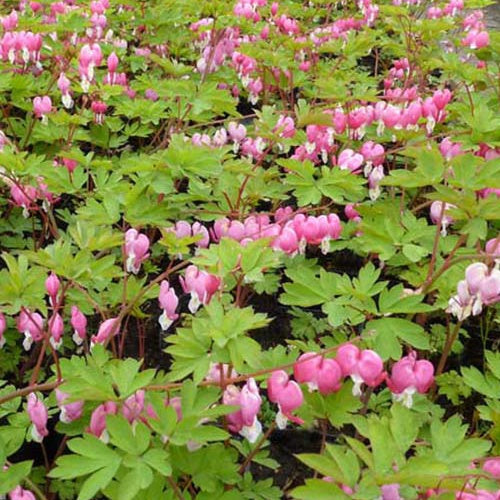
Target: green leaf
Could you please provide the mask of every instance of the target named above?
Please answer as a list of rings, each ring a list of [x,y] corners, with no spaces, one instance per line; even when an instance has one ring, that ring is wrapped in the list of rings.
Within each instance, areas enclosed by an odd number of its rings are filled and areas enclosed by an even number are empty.
[[[110,442],[130,455],[140,455],[149,447],[150,433],[145,425],[140,422],[136,423],[135,427],[133,432],[131,425],[123,416],[117,415],[108,415],[106,418],[106,428],[110,435]]]
[[[401,347],[398,340],[399,339],[418,349],[430,349],[429,339],[422,327],[408,320],[400,318],[384,318],[382,319],[369,321],[366,326],[366,331],[373,331],[374,348],[385,361],[387,358],[397,359],[401,357]]]
[[[413,412],[400,404],[393,404],[391,408],[392,417],[390,421],[390,430],[400,453],[404,455],[409,449],[414,442],[418,435],[420,427],[422,423],[421,419]]]
[[[304,486],[300,486],[291,491],[292,497],[301,500],[330,500],[334,499],[343,500],[348,500],[351,498],[336,485],[330,482],[318,479],[306,479]]]
[[[400,470],[391,476],[391,480],[398,483],[411,485],[419,487],[430,488],[435,488],[439,486],[444,486],[443,482],[445,477],[450,474],[450,470],[448,466],[440,461],[436,461],[433,456],[412,456],[409,460]],[[463,485],[463,479],[460,479],[460,480]]]
[[[495,378],[496,378],[500,380],[500,352],[485,351],[485,354],[488,366]]]
[[[456,414],[445,422],[441,422],[435,419],[431,424],[431,441],[435,456],[439,459],[448,463],[454,461],[452,454],[453,450],[459,446],[464,440],[467,429],[467,426],[462,424],[460,419]]]
[[[172,468],[170,462],[170,458],[168,454],[165,450],[158,448],[154,448],[149,450],[144,454],[142,458],[144,462],[164,476],[170,476],[172,473]]]
[[[373,416],[368,420],[369,435],[374,461],[374,468],[377,473],[382,474],[392,471],[393,463],[401,463],[402,457],[391,433],[388,420],[384,417],[381,419]]]
[[[190,434],[193,440],[201,443],[204,442],[221,441],[226,439],[230,436],[226,431],[217,427],[208,425],[201,425],[195,427],[191,429]]]
[[[2,469],[0,472],[0,495],[5,495],[14,489],[18,485],[29,475],[32,467],[33,461],[25,461],[17,463],[11,465],[6,469]]]
[[[127,473],[120,482],[118,493],[120,499],[131,500],[143,489],[147,488],[151,483],[153,479],[153,475],[151,469],[143,464],[138,467],[138,468]]]
[[[333,459],[325,455],[314,454],[310,453],[311,454],[301,454],[295,455],[298,459],[309,467],[318,472],[324,476],[330,476],[336,481],[340,483],[344,483],[346,482],[343,474],[341,470]]]
[[[360,473],[360,468],[358,460],[355,453],[346,447],[336,445],[326,444],[326,451],[333,459],[341,471],[342,473],[342,483],[354,488],[358,482]]]
[[[374,463],[373,456],[367,446],[361,442],[346,435],[345,439],[349,445],[360,459],[366,464],[368,468],[373,469],[375,467]]]
[[[424,257],[429,254],[428,250],[420,246],[412,244],[405,244],[402,248],[403,253],[411,262],[415,263],[420,261]]]
[[[118,461],[107,466],[99,470],[88,477],[82,485],[78,496],[78,500],[92,500],[98,492],[106,487],[113,479],[121,463]]]
[[[252,369],[257,369],[261,367],[261,358],[262,352],[261,345],[252,338],[243,336],[230,340],[227,345],[230,355],[232,361],[236,370],[240,373],[246,371],[248,367]]]
[[[92,473],[106,466],[108,462],[107,460],[99,459],[95,459],[91,461],[88,458],[76,455],[64,455],[57,460],[57,467],[49,472],[49,477],[67,479],[72,479]]]
[[[476,391],[490,398],[498,398],[500,391],[500,380],[488,374],[484,375],[475,367],[462,367],[461,372],[465,383]]]
[[[403,284],[399,284],[390,289],[386,288],[380,293],[379,300],[379,310],[381,314],[394,313],[408,313],[427,312],[434,309],[431,305],[421,303],[426,296],[419,294],[405,295]]]
[[[339,428],[352,421],[352,415],[360,409],[362,405],[361,401],[352,394],[352,385],[348,383],[344,383],[340,390],[325,397],[325,406],[328,419],[333,426]]]
[[[481,218],[474,218],[470,220],[461,228],[460,233],[468,235],[467,244],[468,248],[474,246],[478,240],[484,240],[486,237],[488,229],[487,221]]]
[[[295,305],[303,307],[309,307],[322,304],[330,299],[336,291],[336,275],[327,272],[321,269],[319,278],[315,269],[302,268],[296,269],[289,269],[285,272],[289,278],[292,279],[292,283],[285,283],[283,286],[285,293],[280,296],[280,302],[286,305]]]

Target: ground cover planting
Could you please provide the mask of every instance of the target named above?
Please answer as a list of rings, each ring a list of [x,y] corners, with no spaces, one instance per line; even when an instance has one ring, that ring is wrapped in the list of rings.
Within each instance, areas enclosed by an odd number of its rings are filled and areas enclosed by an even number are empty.
[[[0,495],[12,500],[242,499],[369,500],[425,499],[500,500],[500,370],[498,305],[500,301],[500,34],[485,27],[484,0],[417,1],[413,0],[281,0],[128,0],[2,1],[0,9]]]

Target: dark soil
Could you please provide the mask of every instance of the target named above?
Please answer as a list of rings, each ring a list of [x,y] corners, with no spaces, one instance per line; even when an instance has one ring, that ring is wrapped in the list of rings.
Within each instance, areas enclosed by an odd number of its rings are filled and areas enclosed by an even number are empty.
[[[283,430],[277,430],[272,433],[270,437],[270,456],[281,464],[277,471],[273,471],[268,468],[252,463],[251,471],[255,479],[261,480],[272,477],[275,485],[283,491],[287,491],[304,483],[304,479],[308,477],[312,477],[312,471],[295,457],[295,454],[306,453],[318,453],[321,448],[321,442],[322,438],[320,433],[302,430],[287,429]]]

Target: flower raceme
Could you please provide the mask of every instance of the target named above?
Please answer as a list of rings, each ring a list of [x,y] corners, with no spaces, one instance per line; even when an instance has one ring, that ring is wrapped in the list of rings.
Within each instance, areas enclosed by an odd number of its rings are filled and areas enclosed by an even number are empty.
[[[331,239],[338,239],[342,229],[340,221],[337,215],[333,214],[326,215],[322,215],[318,217],[312,216],[306,216],[303,214],[297,214],[287,226],[291,228],[296,232],[299,243],[299,250],[304,251],[307,244],[314,245],[321,245],[322,252],[325,254],[329,251],[329,244]]]
[[[301,251],[304,251],[307,244],[326,245],[330,239],[336,239],[340,235],[341,229],[340,221],[335,214],[317,217],[298,214],[292,220],[291,212],[285,217],[281,217],[278,209],[275,218],[276,222],[272,223],[267,215],[251,215],[242,222],[237,220],[232,221],[227,218],[218,219],[210,231],[213,241],[217,242],[223,237],[234,239],[244,245],[248,242],[257,240],[261,238],[271,238],[271,246],[277,250],[281,250],[293,255],[299,248],[298,244],[301,239]],[[186,227],[184,234],[180,233],[178,226],[176,231],[179,236],[189,236],[189,224],[185,223]]]
[[[325,358],[317,353],[311,352],[302,354],[295,363],[293,369],[295,381],[283,370],[275,370],[267,380],[268,400],[279,405],[276,420],[278,428],[285,429],[288,420],[301,425],[302,420],[292,413],[302,405],[304,398],[299,383],[306,383],[310,391],[317,390],[323,395],[327,395],[340,389],[344,377],[350,376],[354,382],[353,395],[357,396],[361,395],[361,384],[377,388],[385,379],[389,388],[393,393],[394,399],[411,408],[412,397],[415,392],[426,393],[434,381],[434,367],[428,360],[417,360],[414,352],[402,358],[393,365],[391,378],[387,379],[382,360],[376,352],[368,349],[360,349],[352,344],[348,343],[338,347],[336,359]],[[241,390],[233,385],[226,386],[223,396],[224,405],[240,405],[240,410],[229,415],[230,430],[241,434],[253,442],[261,431],[261,427],[256,418],[260,408],[261,400],[254,379],[249,379],[247,383]],[[211,370],[215,373],[206,379],[220,383],[220,366],[214,364]],[[225,376],[234,377],[234,372]]]
[[[456,494],[456,500],[500,500],[500,490],[494,491],[490,491],[482,489],[476,489],[477,482],[470,481],[463,489],[468,491],[461,491]],[[483,471],[492,477],[492,479],[500,480],[500,457],[492,457],[485,461],[482,466]],[[473,462],[470,466],[473,470],[476,466]]]
[[[0,59],[5,62],[9,61],[12,64],[19,64],[26,67],[29,63],[35,64],[35,67],[39,66],[40,60],[40,51],[44,40],[40,34],[35,34],[30,31],[9,31],[7,30],[0,39]]]
[[[13,182],[10,187],[11,200],[14,205],[23,208],[23,215],[25,218],[29,217],[31,210],[38,210],[37,201],[42,199],[42,207],[46,212],[49,205],[55,202],[56,199],[52,193],[48,191],[47,186],[43,181],[42,177],[37,177],[38,187],[27,185],[22,185],[17,182]]]

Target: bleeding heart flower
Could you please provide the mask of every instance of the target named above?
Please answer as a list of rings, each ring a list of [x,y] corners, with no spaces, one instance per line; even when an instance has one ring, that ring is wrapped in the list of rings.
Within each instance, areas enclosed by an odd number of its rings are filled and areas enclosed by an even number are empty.
[[[253,378],[250,378],[241,390],[237,387],[233,385],[226,386],[223,396],[223,403],[227,405],[235,405],[241,407],[237,411],[227,415],[228,422],[230,431],[238,433],[247,439],[250,443],[255,443],[263,428],[257,418],[262,401],[260,396],[258,387]]]
[[[396,400],[401,402],[409,408],[413,405],[413,393],[418,392],[422,394],[426,393],[434,382],[434,366],[427,360],[417,360],[416,354],[413,350],[410,354],[402,358],[394,364],[392,368],[391,377],[387,379],[387,384],[393,395]]]
[[[303,402],[303,395],[299,385],[295,381],[289,380],[288,374],[282,370],[278,370],[273,372],[267,383],[268,393],[268,397],[271,402],[278,404],[279,411],[276,417],[276,422],[279,429],[286,429],[288,419],[299,424],[303,424],[303,420],[293,415],[292,412],[301,406]]]
[[[41,443],[48,434],[47,424],[48,418],[48,412],[43,402],[37,398],[36,393],[29,393],[27,400],[27,409],[28,415],[33,425],[32,430],[32,437],[34,441]]]
[[[352,391],[354,396],[360,396],[362,393],[361,389],[362,383],[372,387],[376,387],[384,380],[385,374],[382,360],[377,353],[369,349],[361,350],[356,346],[348,343],[341,346],[337,351],[337,355],[335,359],[340,366],[344,377],[350,376],[354,383]]]
[[[339,365],[335,360],[325,358],[313,352],[302,354],[298,359],[294,365],[294,376],[297,382],[307,384],[310,391],[318,389],[322,395],[326,395],[330,393],[338,391],[341,387],[342,371]]]
[[[178,304],[178,298],[176,294],[174,289],[170,287],[168,281],[162,280],[160,287],[160,291],[158,299],[161,307],[163,311],[162,315],[160,315],[159,320],[160,325],[163,331],[166,331],[170,326],[179,316],[176,312]]]

